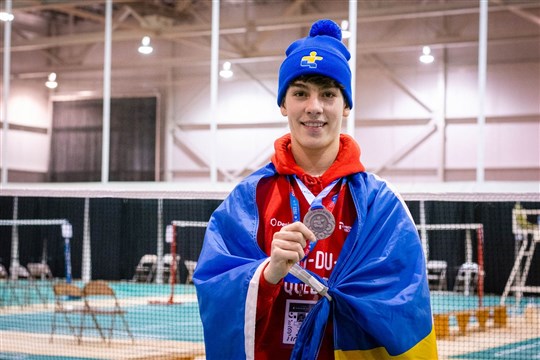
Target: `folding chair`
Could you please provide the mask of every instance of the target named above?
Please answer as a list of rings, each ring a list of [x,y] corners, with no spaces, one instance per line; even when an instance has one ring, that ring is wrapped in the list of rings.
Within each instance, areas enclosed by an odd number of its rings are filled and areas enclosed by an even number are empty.
[[[30,278],[34,280],[49,280],[53,279],[53,276],[51,271],[48,265],[44,263],[28,263],[27,266]]]
[[[163,281],[164,283],[168,283],[170,282],[171,270],[174,259],[173,255],[169,253],[163,255]],[[178,265],[181,258],[177,253],[176,257],[176,261],[174,265],[175,270],[175,274],[174,275],[177,280],[179,279],[179,269]]]
[[[478,275],[479,269],[478,264],[470,262],[466,262],[461,265],[456,276],[453,291],[456,292],[464,292],[465,295],[473,294],[476,290],[478,279]]]
[[[12,266],[10,270],[11,271],[11,275],[13,279],[25,278],[26,279],[30,277],[30,275],[27,269],[23,266],[19,264],[19,265]]]
[[[7,295],[9,288],[9,275],[4,265],[0,264],[0,279],[5,280],[7,281],[4,281],[0,282],[0,307],[4,307],[4,303],[7,303]]]
[[[153,279],[157,263],[157,255],[151,254],[147,254],[142,256],[135,270],[135,274],[132,281],[141,282],[151,282]]]
[[[47,296],[42,292],[41,288],[43,284],[41,281],[49,281],[53,279],[52,273],[48,265],[43,263],[28,263],[27,267],[29,274],[30,285],[34,288],[43,305],[46,307],[48,303]]]
[[[51,331],[50,342],[53,342],[53,339],[56,328],[60,326],[57,323],[57,316],[62,315],[66,325],[64,327],[68,327],[80,345],[82,335],[82,331],[81,320],[82,316],[85,312],[85,307],[81,300],[83,296],[82,289],[81,289],[75,285],[66,283],[57,283],[53,285],[53,290],[55,301]],[[73,321],[77,322],[78,326],[74,324]]]
[[[186,284],[189,284],[193,282],[193,276],[195,268],[197,264],[197,261],[189,260],[185,260],[184,263],[188,271],[188,275],[186,279]]]
[[[3,266],[5,265],[0,264],[0,279],[8,279],[9,275],[5,267]]]
[[[429,285],[430,289],[435,290],[446,290],[447,286],[447,262],[442,260],[429,260],[427,263],[427,272]]]
[[[124,326],[126,332],[134,343],[134,339],[125,316],[126,311],[121,308],[117,297],[113,289],[109,286],[107,282],[100,280],[91,281],[84,286],[83,291],[85,306],[81,328],[85,326],[85,318],[88,313],[91,316],[93,324],[103,340],[108,341],[110,345],[115,325],[116,317],[119,317]],[[103,320],[104,317],[110,317],[110,327],[103,321],[99,321],[98,316]],[[109,333],[107,338],[103,332],[108,330]]]
[[[5,273],[6,279],[5,289],[3,291],[2,302],[8,305],[13,305],[18,304],[22,308],[30,303],[29,299],[28,284],[26,281],[21,281],[18,279],[28,279],[30,275],[26,268],[19,264],[10,266],[10,275],[2,265],[3,270],[0,270],[1,272]]]

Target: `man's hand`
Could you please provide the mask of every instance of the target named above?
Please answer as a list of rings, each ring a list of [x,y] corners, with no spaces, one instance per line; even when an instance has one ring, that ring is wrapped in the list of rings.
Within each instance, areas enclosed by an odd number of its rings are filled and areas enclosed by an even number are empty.
[[[315,241],[315,235],[302,222],[296,222],[285,226],[278,232],[274,233],[271,250],[270,261],[264,272],[264,276],[267,282],[273,284],[277,284],[282,278],[286,276],[292,266],[304,258],[304,249],[306,246],[306,240]]]

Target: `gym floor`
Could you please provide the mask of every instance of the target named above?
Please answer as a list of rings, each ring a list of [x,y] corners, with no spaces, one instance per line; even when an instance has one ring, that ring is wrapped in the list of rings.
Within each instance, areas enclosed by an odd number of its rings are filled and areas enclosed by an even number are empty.
[[[54,299],[50,282],[27,283],[20,279],[16,286],[5,281],[0,282],[0,359],[48,360],[99,359],[204,359],[203,335],[194,286],[181,284],[175,285],[172,299],[170,285],[166,285],[125,282],[110,283],[126,313],[126,318],[135,341],[131,340],[118,322],[111,341],[103,341],[96,330],[86,326],[80,344],[67,326],[60,326],[51,341],[51,326],[54,314]],[[439,354],[441,359],[496,359],[531,360],[540,357],[540,298],[525,298],[521,307],[514,307],[510,298],[506,309],[507,317],[504,326],[497,326],[493,318],[487,319],[485,328],[481,329],[473,314],[467,321],[466,332],[460,332],[456,318],[450,315],[448,323],[448,335],[438,339]],[[450,292],[432,292],[433,314],[453,314],[470,311],[472,315],[478,306],[478,298]],[[482,305],[487,308],[499,306],[500,298],[496,296],[484,296]],[[73,299],[73,307],[80,300]],[[62,322],[62,318],[58,316],[57,321]]]

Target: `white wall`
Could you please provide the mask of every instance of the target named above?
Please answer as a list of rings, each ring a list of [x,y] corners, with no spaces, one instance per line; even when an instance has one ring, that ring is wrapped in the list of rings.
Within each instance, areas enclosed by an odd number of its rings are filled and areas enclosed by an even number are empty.
[[[540,64],[530,63],[513,65],[489,65],[487,75],[485,153],[486,180],[508,179],[523,180],[538,180],[540,176],[540,110],[539,106],[540,92]],[[394,69],[395,77],[415,94],[432,112],[427,110],[376,69],[360,69],[357,75],[357,94],[355,109],[357,122],[356,137],[362,147],[362,159],[368,170],[378,169],[426,133],[426,125],[399,124],[400,120],[417,119],[431,119],[438,110],[438,77],[437,68],[430,71],[414,68]],[[220,96],[218,118],[219,123],[246,123],[246,129],[219,130],[217,143],[220,167],[233,171],[244,167],[258,150],[270,147],[276,137],[283,133],[282,129],[254,127],[254,122],[284,122],[275,103],[275,96],[254,82],[247,81],[220,83]],[[449,180],[475,180],[478,136],[476,122],[478,110],[476,66],[461,66],[448,69],[446,101],[446,141],[444,159]],[[441,139],[435,132],[397,163],[382,171],[382,175],[398,181],[434,181],[438,179],[436,171],[442,156]],[[208,100],[199,83],[192,92],[187,83],[180,91],[180,103],[191,101],[189,109],[177,109],[175,119],[177,124],[208,123],[209,115]],[[208,144],[209,138],[203,131],[186,129],[183,133],[203,157],[209,158],[211,148],[201,144]],[[180,148],[175,150],[173,165],[179,179],[183,169],[194,170]]]
[[[48,168],[50,142],[50,120],[48,96],[48,89],[44,87],[42,82],[37,86],[37,81],[16,81],[11,84],[10,93],[10,102],[8,108],[8,120],[11,128],[6,139],[6,146],[2,148],[7,152],[7,165],[10,170],[29,172],[46,173]]]
[[[184,147],[173,145],[170,174],[174,180],[208,179],[208,165],[212,152],[211,144],[215,144],[219,169],[240,177],[267,160],[271,154],[274,140],[286,132],[286,120],[281,115],[276,103],[277,81],[273,76],[261,75],[258,83],[242,73],[232,81],[219,81],[218,123],[228,125],[219,127],[217,139],[212,139],[207,127],[210,117],[208,76],[188,76],[182,73],[173,74],[171,87],[153,84],[149,81],[138,85],[128,77],[113,79],[113,95],[126,92],[151,91],[158,92],[163,103],[162,121],[170,119],[182,144],[189,147],[193,153],[186,152]],[[357,93],[355,108],[357,122],[356,137],[362,147],[362,160],[369,170],[376,170],[387,164],[380,174],[394,181],[437,181],[437,168],[442,156],[441,138],[434,133],[394,165],[388,162],[426,132],[426,124],[433,115],[390,80],[376,67],[358,69],[357,78]],[[487,180],[540,180],[540,82],[540,65],[536,63],[492,65],[488,66],[486,109],[487,118],[485,163]],[[8,165],[11,170],[46,173],[48,167],[50,134],[49,93],[40,81],[13,79],[11,86],[9,123],[30,127],[8,131]],[[475,124],[478,104],[476,66],[456,66],[448,69],[447,84],[445,178],[449,180],[474,180],[475,176],[478,137]],[[437,88],[438,70],[433,68],[392,68],[396,79],[418,96],[425,105],[436,113],[439,105]],[[64,79],[63,94],[76,93],[90,86],[86,81],[69,84],[69,79]],[[93,75],[94,87],[99,94],[100,78]],[[417,123],[399,123],[411,119],[420,119]],[[173,95],[167,94],[168,89],[172,89]],[[173,138],[166,135],[166,142]]]

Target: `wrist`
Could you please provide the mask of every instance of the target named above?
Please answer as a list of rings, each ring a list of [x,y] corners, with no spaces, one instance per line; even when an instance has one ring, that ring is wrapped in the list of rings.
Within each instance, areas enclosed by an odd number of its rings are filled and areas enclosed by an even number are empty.
[[[272,270],[272,267],[270,263],[264,268],[263,274],[264,278],[267,283],[275,285],[279,283],[283,277],[280,276],[275,274],[275,271]]]

